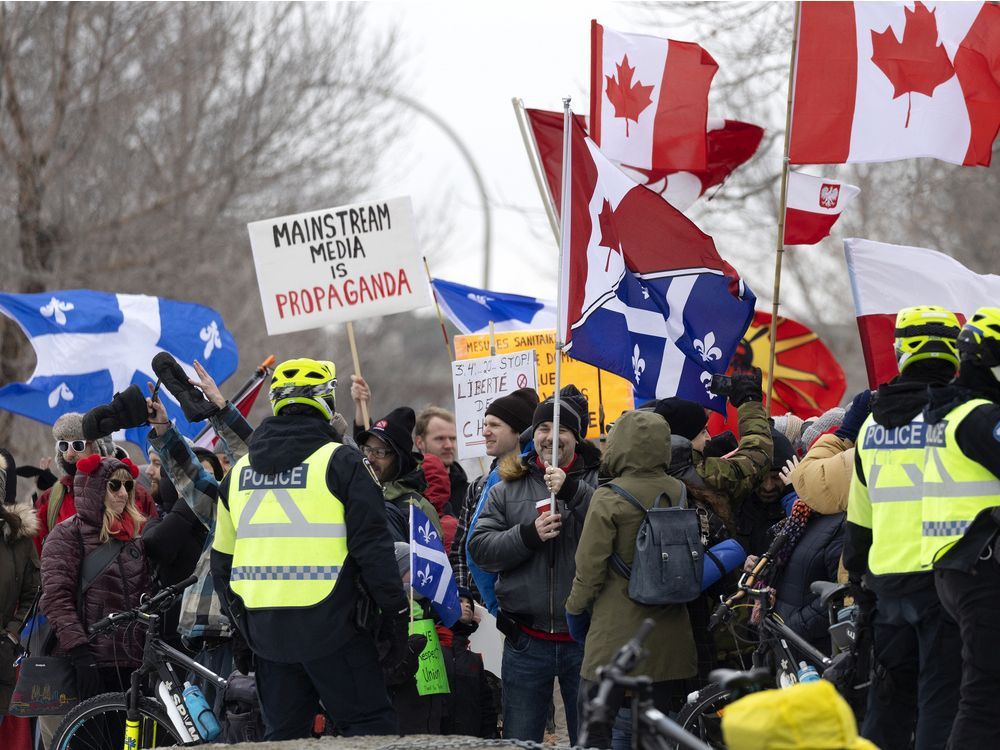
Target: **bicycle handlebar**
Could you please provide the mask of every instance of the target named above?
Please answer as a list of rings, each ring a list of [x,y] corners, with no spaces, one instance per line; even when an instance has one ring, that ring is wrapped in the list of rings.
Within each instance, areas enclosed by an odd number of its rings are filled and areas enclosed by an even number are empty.
[[[185,589],[197,582],[198,578],[195,574],[180,582],[170,585],[137,607],[125,612],[113,613],[92,624],[88,630],[91,635],[106,630],[119,623],[134,620],[145,614],[166,609],[181,593]]]

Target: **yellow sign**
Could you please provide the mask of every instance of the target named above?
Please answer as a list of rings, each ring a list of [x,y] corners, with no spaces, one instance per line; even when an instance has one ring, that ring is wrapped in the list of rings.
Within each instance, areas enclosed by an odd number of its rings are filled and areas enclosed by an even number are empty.
[[[590,426],[588,437],[597,437],[600,423],[599,409],[603,403],[605,425],[615,420],[624,412],[634,408],[634,401],[630,382],[621,377],[563,355],[562,362],[561,380],[564,385],[573,384],[587,397],[590,409]],[[555,381],[555,330],[547,330],[502,332],[494,334],[497,355],[533,349],[536,353],[537,373],[537,389],[542,400],[553,394]],[[490,337],[486,334],[472,335],[458,335],[453,338],[457,360],[490,356]]]

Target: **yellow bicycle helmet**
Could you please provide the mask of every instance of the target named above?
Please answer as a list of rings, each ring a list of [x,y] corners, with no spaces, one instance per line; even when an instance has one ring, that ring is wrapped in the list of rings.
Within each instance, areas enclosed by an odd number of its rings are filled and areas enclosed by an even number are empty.
[[[957,345],[961,360],[965,362],[971,362],[984,367],[993,368],[1000,366],[1000,308],[994,307],[982,307],[977,310],[972,317],[962,328],[958,336]]]
[[[898,368],[901,373],[909,366],[916,362],[929,359],[945,360],[958,367],[959,360],[956,340],[960,330],[960,324],[955,314],[941,307],[925,305],[906,308],[899,311],[897,315],[894,334],[895,339],[894,344]]]
[[[308,358],[300,358],[286,361],[277,366],[274,371],[269,391],[273,414],[278,415],[282,409],[291,404],[304,404],[318,409],[328,420],[332,419],[335,409],[336,369],[333,362],[316,360]]]

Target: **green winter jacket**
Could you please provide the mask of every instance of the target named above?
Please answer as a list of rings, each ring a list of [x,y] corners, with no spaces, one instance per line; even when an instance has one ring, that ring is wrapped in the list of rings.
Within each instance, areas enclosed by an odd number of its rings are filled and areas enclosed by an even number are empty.
[[[626,580],[610,568],[609,557],[616,551],[629,566],[633,563],[636,537],[644,514],[608,487],[600,487],[593,496],[576,553],[576,573],[566,605],[566,611],[577,615],[589,609],[593,614],[586,642],[581,677],[596,681],[596,670],[611,661],[615,654],[635,633],[645,618],[652,618],[657,624],[645,644],[650,654],[637,664],[634,675],[646,675],[655,681],[687,678],[696,674],[697,658],[687,607],[683,605],[646,606],[635,603],[628,597]],[[670,462],[671,441],[669,426],[660,416],[649,412],[628,412],[617,421],[609,435],[601,472],[648,507],[665,491],[673,504],[681,497],[682,483],[666,473]]]
[[[763,478],[772,469],[773,447],[770,424],[764,406],[755,400],[742,404],[738,409],[738,424],[740,439],[736,451],[726,458],[706,458],[699,452],[695,451],[693,456],[696,471],[709,488],[726,494],[734,510],[740,506],[746,498],[752,494]]]
[[[402,511],[407,519],[407,527],[409,523],[409,513],[408,504],[412,504],[420,508],[426,514],[440,536],[442,531],[439,515],[430,501],[421,494],[428,486],[422,470],[422,459],[416,461],[416,467],[405,475],[386,483],[382,486],[384,498]]]

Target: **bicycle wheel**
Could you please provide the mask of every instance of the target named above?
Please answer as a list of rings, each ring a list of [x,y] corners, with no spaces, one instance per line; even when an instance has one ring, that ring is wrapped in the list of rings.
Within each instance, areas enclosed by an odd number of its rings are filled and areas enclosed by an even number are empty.
[[[714,748],[725,748],[721,728],[721,712],[730,701],[730,691],[712,683],[699,691],[697,697],[685,705],[678,715],[677,722],[681,728],[697,737]]]
[[[127,699],[124,693],[108,693],[93,697],[79,704],[67,714],[55,732],[49,750],[117,750],[125,748],[125,726],[127,710]],[[139,700],[139,743],[136,749],[168,747],[181,745],[181,741],[162,707],[153,700],[144,697]]]

